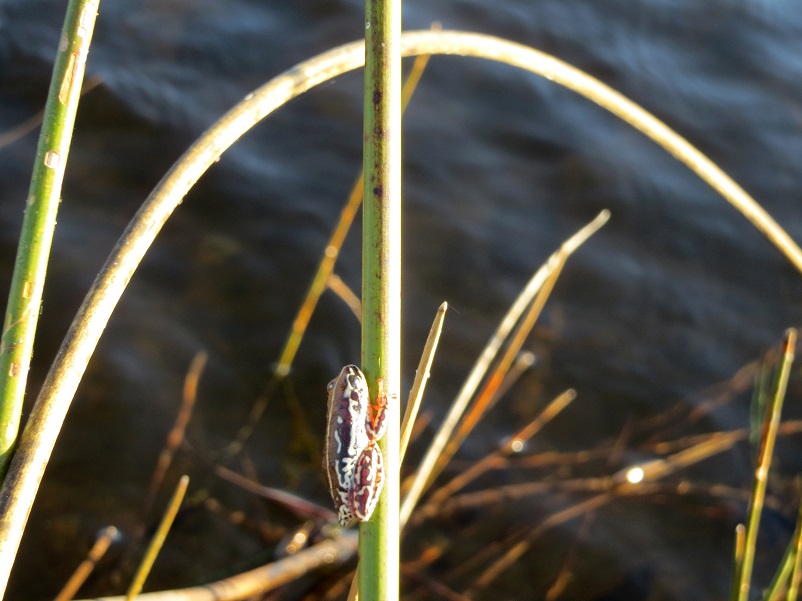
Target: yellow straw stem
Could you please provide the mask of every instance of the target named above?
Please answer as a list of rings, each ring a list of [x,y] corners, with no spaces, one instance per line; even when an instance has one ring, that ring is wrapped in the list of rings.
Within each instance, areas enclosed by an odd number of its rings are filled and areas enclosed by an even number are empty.
[[[145,581],[162,547],[175,518],[188,487],[189,477],[185,474],[180,479],[159,525],[135,574],[126,596],[126,601],[132,601],[141,591]]]
[[[748,599],[760,520],[765,497],[769,470],[773,454],[774,446],[779,425],[782,407],[791,368],[794,358],[797,335],[796,329],[788,329],[783,344],[783,354],[773,396],[764,419],[758,456],[750,501],[743,553],[743,559],[735,580],[736,584],[733,588],[732,597],[738,601],[744,601]]]

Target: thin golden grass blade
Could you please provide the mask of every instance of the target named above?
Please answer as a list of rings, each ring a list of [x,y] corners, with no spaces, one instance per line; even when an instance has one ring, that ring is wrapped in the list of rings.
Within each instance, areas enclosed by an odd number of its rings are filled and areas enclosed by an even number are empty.
[[[184,475],[180,479],[159,525],[135,574],[126,596],[126,601],[131,601],[139,594],[171,527],[186,492],[189,481],[188,476]]]
[[[641,475],[641,481],[646,482],[660,479],[688,466],[696,463],[729,449],[736,443],[742,440],[747,435],[743,429],[730,432],[723,432],[706,435],[701,442],[664,458],[657,459],[633,466],[629,466],[616,472],[612,477],[613,481],[618,484],[630,483],[633,470],[639,470]]]
[[[113,526],[109,526],[101,531],[94,544],[88,553],[86,559],[78,566],[73,574],[61,590],[54,599],[54,601],[68,601],[72,600],[77,592],[92,572],[99,561],[105,554],[111,544],[118,535],[118,530]]]
[[[616,497],[610,493],[603,493],[571,506],[548,517],[535,527],[525,539],[513,545],[498,559],[485,570],[480,575],[471,585],[470,590],[475,591],[486,588],[504,571],[519,559],[531,546],[531,542],[550,528],[584,515],[590,511],[600,508]]]
[[[347,599],[350,601],[357,601],[359,598],[359,590],[358,569],[354,573]]]
[[[197,397],[198,384],[209,356],[204,350],[195,355],[186,374],[184,382],[181,407],[165,444],[158,459],[157,464],[147,489],[143,512],[143,516],[147,517],[152,507],[159,489],[180,445],[184,439],[186,428],[191,418]]]
[[[457,451],[469,434],[478,424],[489,409],[497,400],[502,383],[507,379],[508,372],[541,313],[565,264],[566,257],[561,257],[554,269],[548,276],[523,319],[516,329],[501,357],[463,420],[439,457],[430,477],[430,482],[439,475]]]
[[[222,465],[218,465],[213,468],[216,475],[253,494],[268,500],[305,519],[318,521],[333,522],[337,520],[337,514],[326,507],[314,503],[301,496],[279,489],[266,486],[246,476],[231,470]]]
[[[496,354],[523,312],[540,289],[552,271],[609,220],[609,211],[605,210],[565,242],[534,275],[509,310],[486,345],[463,385],[416,473],[409,490],[402,502],[400,519],[402,527],[408,520],[414,507],[427,486],[438,458],[464,412],[477,387],[483,378]]]
[[[802,544],[802,502],[800,502],[797,521],[794,534],[787,547],[769,586],[763,594],[764,601],[780,601],[784,599],[788,601],[796,600],[797,598],[799,584],[798,579],[799,575],[796,571],[801,558],[800,551],[800,544]],[[743,553],[745,527],[739,524],[741,541],[736,540],[736,550],[737,548],[740,541],[741,557]],[[740,570],[742,556],[741,560],[736,559],[735,565]]]
[[[503,378],[499,386],[494,394],[493,402],[489,403],[488,410],[493,408],[494,403],[505,395],[526,371],[536,364],[537,360],[535,354],[525,350],[517,355],[513,364]]]
[[[794,538],[792,542],[794,553],[794,557],[793,568],[788,588],[787,601],[796,601],[802,577],[802,502],[800,506]]]
[[[362,201],[362,194],[364,186],[364,173],[360,172],[324,252],[324,255],[313,278],[306,296],[297,314],[281,355],[276,369],[280,377],[284,377],[289,372],[311,317],[333,271],[340,251]],[[425,69],[430,55],[421,55],[416,58],[402,90],[402,110],[406,109]]]
[[[576,392],[570,388],[551,401],[536,418],[512,437],[499,449],[472,465],[436,491],[427,504],[436,506],[442,503],[447,498],[486,472],[492,464],[502,457],[509,455],[514,452],[517,446],[525,443],[537,433],[576,398]]]
[[[778,376],[775,385],[774,394],[766,414],[762,429],[761,441],[754,480],[746,530],[743,559],[733,587],[732,598],[741,601],[748,600],[760,518],[765,496],[769,470],[778,429],[783,402],[794,357],[797,334],[796,330],[788,329],[783,344],[783,355]]]
[[[547,591],[544,597],[544,601],[556,601],[564,592],[573,577],[574,567],[576,566],[581,544],[586,538],[595,520],[596,512],[592,511],[586,513],[573,541],[561,564],[560,569],[554,581]]]
[[[733,573],[734,582],[737,575],[741,573],[743,562],[745,546],[746,527],[742,524],[737,524],[735,530],[735,535]],[[775,601],[779,601],[779,596],[772,596],[768,597]]]
[[[14,143],[42,125],[44,114],[44,108],[17,125],[0,133],[0,149]],[[99,85],[104,81],[97,75],[91,75],[85,77],[80,93],[81,97]]]
[[[364,174],[360,173],[350,192],[348,200],[342,210],[338,221],[326,247],[322,258],[302,304],[293,322],[291,330],[281,354],[276,369],[277,377],[284,377],[288,374],[320,297],[327,287],[329,279],[333,273],[334,267],[340,251],[362,202],[362,190],[364,186]]]
[[[430,376],[430,370],[442,330],[444,320],[447,309],[447,303],[443,302],[439,307],[427,338],[407,403],[405,414],[402,421],[400,448],[400,460],[403,461],[427,381]]]
[[[359,323],[362,324],[362,306],[360,297],[336,274],[332,274],[329,278],[327,284],[328,288],[340,298],[352,312]]]
[[[635,486],[614,485],[609,477],[598,477],[555,481],[537,481],[493,487],[472,492],[457,494],[449,498],[439,506],[427,504],[423,506],[413,514],[410,523],[419,526],[428,519],[435,517],[448,518],[458,512],[471,511],[485,512],[488,507],[531,498],[539,495],[560,494],[581,495],[613,492],[616,497],[636,498],[658,495],[665,497],[705,497],[746,504],[749,499],[743,489],[721,485],[697,484],[689,481],[671,482],[642,482]],[[780,501],[767,499],[767,505],[778,512],[784,509]]]

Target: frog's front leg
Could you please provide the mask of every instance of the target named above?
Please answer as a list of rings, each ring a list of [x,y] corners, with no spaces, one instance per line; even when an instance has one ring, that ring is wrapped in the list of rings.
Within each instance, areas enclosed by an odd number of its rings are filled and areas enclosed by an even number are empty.
[[[386,431],[387,427],[386,419],[388,402],[383,380],[378,378],[377,383],[377,397],[375,403],[371,403],[368,412],[368,418],[366,422],[366,430],[369,437],[372,441],[378,441],[383,437]]]
[[[356,518],[360,521],[366,521],[372,515],[382,490],[384,482],[384,473],[383,456],[375,440],[372,440],[363,450],[358,458],[355,466],[353,486],[349,494],[350,496],[348,504]]]

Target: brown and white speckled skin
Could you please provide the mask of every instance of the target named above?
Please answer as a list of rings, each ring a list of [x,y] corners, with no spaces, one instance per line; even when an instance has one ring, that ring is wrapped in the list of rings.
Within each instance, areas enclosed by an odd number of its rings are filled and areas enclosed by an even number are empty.
[[[376,505],[384,483],[383,457],[377,443],[386,430],[385,417],[386,400],[381,382],[379,382],[379,393],[376,404],[372,406],[365,376],[356,365],[346,365],[328,387],[327,427],[323,457],[323,468],[340,523],[344,527],[369,519]]]

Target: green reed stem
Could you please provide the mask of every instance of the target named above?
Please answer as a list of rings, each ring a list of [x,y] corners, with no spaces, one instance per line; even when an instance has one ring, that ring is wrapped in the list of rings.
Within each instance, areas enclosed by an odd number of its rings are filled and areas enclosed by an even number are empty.
[[[0,344],[0,475],[4,476],[16,442],[36,329],[67,159],[99,0],[71,0],[68,5],[49,89],[23,221]]]
[[[398,600],[399,588],[399,441],[400,409],[399,405],[400,371],[401,236],[401,0],[366,0],[365,31],[364,130],[363,156],[365,180],[364,187],[362,263],[362,365],[375,394],[377,379],[382,379],[390,400],[387,432],[380,443],[385,465],[385,485],[373,518],[360,527],[360,560],[358,570],[360,599],[369,600]]]
[[[781,410],[794,357],[797,334],[795,329],[788,329],[783,344],[783,354],[778,375],[775,384],[773,397],[767,410],[762,429],[761,441],[752,489],[742,558],[740,565],[736,567],[734,583],[731,598],[737,601],[744,601],[748,599],[755,554],[757,537],[765,496],[769,470],[772,458],[777,431],[780,423]]]

